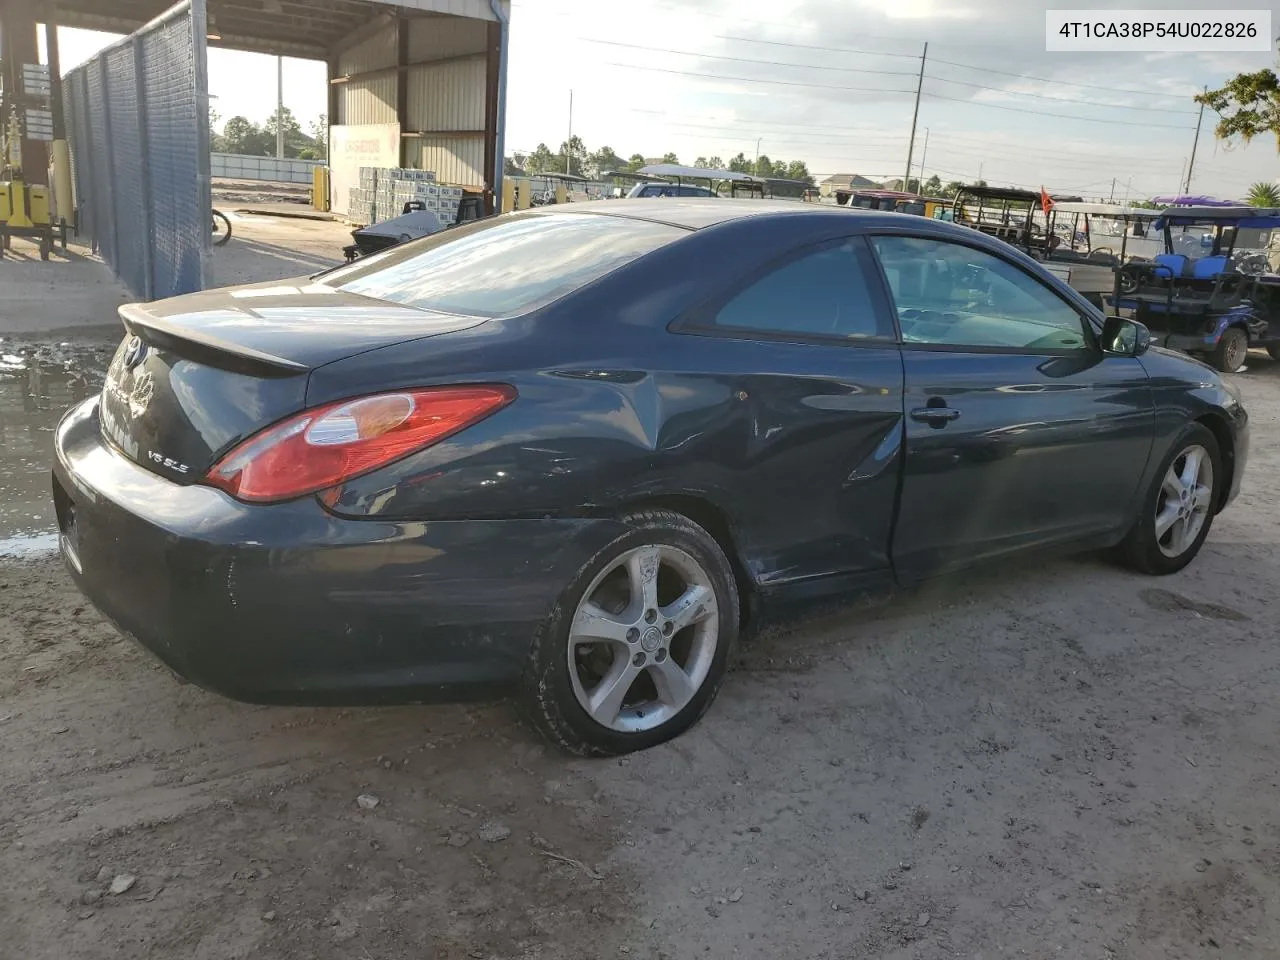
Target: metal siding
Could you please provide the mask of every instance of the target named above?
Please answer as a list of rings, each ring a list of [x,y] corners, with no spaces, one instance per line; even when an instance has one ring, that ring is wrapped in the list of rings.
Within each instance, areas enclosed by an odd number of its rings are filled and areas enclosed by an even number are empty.
[[[434,171],[439,182],[459,186],[479,188],[488,180],[484,172],[484,139],[479,137],[458,138],[454,137],[429,137],[418,140],[418,168]]]
[[[338,61],[339,75],[350,76],[396,66],[398,54],[397,26],[393,23],[339,55]]]
[[[409,39],[409,62],[414,63],[468,54],[485,52],[487,38],[487,25],[484,21],[452,17],[419,17],[408,21]]]
[[[484,20],[494,20],[490,0],[383,0],[391,5],[399,7]],[[511,7],[510,0],[502,0],[501,5],[507,17],[511,16]]]
[[[485,126],[486,63],[482,56],[472,60],[452,61],[444,64],[413,67],[408,72],[408,103],[407,120],[409,131],[483,131]]]
[[[397,79],[395,73],[359,81],[354,81],[340,85],[338,96],[339,114],[338,123],[346,125],[397,123],[396,97],[397,93]]]

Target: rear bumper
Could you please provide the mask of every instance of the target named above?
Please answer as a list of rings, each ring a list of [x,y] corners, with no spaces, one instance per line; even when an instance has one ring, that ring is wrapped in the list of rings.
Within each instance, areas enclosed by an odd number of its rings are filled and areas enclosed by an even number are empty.
[[[519,677],[533,635],[571,579],[590,557],[624,528],[612,520],[580,519],[401,522],[346,520],[331,515],[313,498],[272,506],[245,505],[210,487],[177,485],[138,466],[101,440],[95,398],[70,411],[57,429],[54,483],[63,555],[79,588],[109,619],[189,681],[232,698],[254,702],[303,704],[408,702],[492,695]]]

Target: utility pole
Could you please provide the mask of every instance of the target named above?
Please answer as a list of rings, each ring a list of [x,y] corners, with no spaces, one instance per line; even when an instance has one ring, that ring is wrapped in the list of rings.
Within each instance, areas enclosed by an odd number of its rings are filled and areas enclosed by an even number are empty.
[[[1184,193],[1190,195],[1192,177],[1195,159],[1204,111],[1204,104],[1201,102],[1196,130],[1189,162],[1187,166]],[[1207,93],[1207,86],[1203,88],[1205,93]]]
[[[1117,180],[1117,178],[1113,178],[1111,189],[1109,202],[1114,202],[1114,197]]]
[[[910,178],[919,107],[927,56],[928,43],[926,42],[923,47],[918,83],[913,114],[911,134],[905,174],[903,185],[903,190],[905,191]]]
[[[283,57],[278,55],[278,91],[277,122],[277,159],[284,159],[285,154],[284,145],[283,68]]]
[[[922,151],[920,171],[918,179],[919,183],[919,189],[922,193],[923,189],[925,167],[925,162],[927,155],[927,149],[929,137],[929,128],[926,128],[924,142]],[[904,191],[907,189],[904,185]]]
[[[757,141],[755,157],[755,164],[753,169],[758,170],[758,164],[760,152],[760,147],[762,140],[761,136]]]
[[[572,154],[571,145],[572,138],[573,96],[573,92],[570,88],[569,95],[569,114],[568,139],[565,146],[566,162],[565,174],[571,174],[571,158]]]

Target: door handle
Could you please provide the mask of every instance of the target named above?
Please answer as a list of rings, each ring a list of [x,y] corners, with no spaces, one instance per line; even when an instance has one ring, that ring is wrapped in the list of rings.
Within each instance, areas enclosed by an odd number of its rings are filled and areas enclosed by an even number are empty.
[[[960,411],[953,408],[938,406],[929,406],[914,409],[909,413],[912,419],[921,422],[927,423],[932,426],[939,427],[943,426],[948,422],[954,421],[960,417]]]

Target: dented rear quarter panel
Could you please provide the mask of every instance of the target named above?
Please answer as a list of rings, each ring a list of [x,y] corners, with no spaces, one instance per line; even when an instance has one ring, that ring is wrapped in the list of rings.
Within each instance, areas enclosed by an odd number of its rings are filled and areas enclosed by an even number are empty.
[[[701,230],[531,315],[494,321],[444,337],[377,350],[320,368],[310,378],[308,405],[363,391],[433,383],[499,381],[514,384],[520,396],[512,405],[449,440],[345,486],[330,508],[344,516],[425,519],[608,515],[658,498],[695,497],[714,507],[734,529],[739,559],[757,584],[773,584],[830,574],[885,571],[900,468],[903,372],[896,345],[843,345],[726,339],[672,331],[672,322],[798,246],[860,232],[853,218],[797,216],[771,222],[768,231],[748,218]]]

